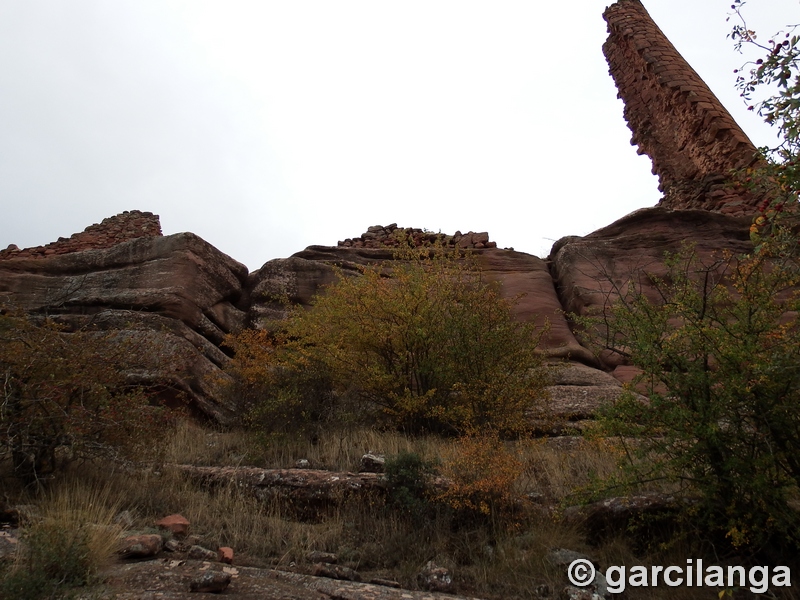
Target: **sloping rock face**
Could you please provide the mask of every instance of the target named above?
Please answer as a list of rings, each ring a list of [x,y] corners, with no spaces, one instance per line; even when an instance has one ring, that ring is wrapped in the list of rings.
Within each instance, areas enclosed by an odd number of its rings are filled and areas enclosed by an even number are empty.
[[[312,246],[288,258],[270,261],[250,276],[246,288],[246,297],[249,308],[248,319],[256,327],[261,319],[280,318],[285,314],[287,300],[292,304],[309,305],[314,295],[336,280],[338,271],[344,275],[357,276],[359,267],[390,264],[394,257],[391,247],[366,248]],[[551,356],[593,363],[595,358],[577,342],[561,310],[561,303],[555,291],[547,263],[539,258],[525,253],[493,248],[485,248],[472,251],[479,265],[488,278],[501,283],[501,292],[504,297],[516,300],[514,306],[515,317],[521,320],[532,320],[540,327],[548,326],[548,332],[542,341],[541,348]]]
[[[726,252],[743,253],[753,249],[749,237],[749,218],[728,216],[700,210],[671,210],[660,207],[637,210],[617,221],[584,237],[575,236],[559,240],[554,246],[550,256],[558,293],[567,311],[581,315],[600,310],[618,297],[617,291],[624,288],[632,278],[653,301],[657,300],[650,281],[650,276],[665,277],[667,270],[664,261],[665,253],[675,253],[685,246],[691,246],[698,257],[704,264],[710,264]]]
[[[149,386],[171,400],[182,394],[193,410],[221,422],[229,421],[233,413],[221,403],[216,385],[225,377],[219,369],[228,359],[219,347],[225,334],[242,327],[245,314],[234,305],[240,300],[248,272],[245,267],[190,232],[162,237],[158,235],[128,235],[127,239],[110,236],[116,243],[84,246],[70,242],[63,243],[71,250],[51,254],[23,251],[4,256],[0,263],[0,301],[33,314],[52,316],[71,327],[93,327],[111,332],[132,345],[131,360],[125,369],[131,382]],[[104,221],[112,232],[119,229],[120,221],[131,222],[130,212]],[[102,223],[91,234],[102,237]],[[152,216],[144,220],[151,226]]]
[[[618,299],[631,282],[652,301],[659,300],[652,278],[664,278],[667,274],[664,258],[666,253],[676,253],[689,244],[701,264],[710,266],[723,257],[725,253],[740,254],[752,249],[748,227],[749,217],[736,217],[700,210],[671,210],[660,207],[638,210],[608,226],[583,237],[564,238],[554,245],[550,258],[558,295],[567,311],[582,316],[600,313]],[[605,356],[605,368],[615,368],[621,364],[619,357]]]

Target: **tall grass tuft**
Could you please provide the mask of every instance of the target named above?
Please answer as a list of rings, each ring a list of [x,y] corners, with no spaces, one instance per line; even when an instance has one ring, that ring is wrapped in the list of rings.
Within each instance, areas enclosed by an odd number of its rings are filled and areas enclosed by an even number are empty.
[[[93,581],[101,568],[109,562],[117,547],[122,528],[113,522],[119,505],[110,499],[110,489],[106,486],[102,487],[88,486],[72,480],[52,490],[37,504],[38,513],[24,528],[15,562],[0,582],[0,596],[6,600],[33,600],[58,596],[66,588],[85,585]]]

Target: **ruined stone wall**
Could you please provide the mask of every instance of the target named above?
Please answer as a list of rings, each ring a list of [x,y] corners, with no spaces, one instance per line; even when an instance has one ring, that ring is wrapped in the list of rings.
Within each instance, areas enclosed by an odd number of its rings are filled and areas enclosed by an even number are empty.
[[[44,246],[22,249],[13,244],[4,250],[0,251],[0,260],[6,260],[14,258],[36,258],[85,250],[107,248],[123,242],[142,237],[157,237],[162,235],[159,216],[152,213],[135,210],[124,212],[115,216],[104,219],[101,223],[89,226],[83,232],[74,234],[69,238],[61,238],[57,241]]]
[[[338,242],[338,246],[342,247],[365,248],[388,248],[405,246],[410,243],[413,247],[425,247],[439,243],[446,247],[473,248],[494,248],[498,245],[490,240],[487,232],[470,232],[463,234],[459,231],[452,235],[430,232],[416,228],[398,228],[396,223],[385,226],[370,226],[366,232],[355,238],[350,238]]]
[[[747,196],[732,188],[726,182],[729,171],[753,163],[756,148],[703,81],[678,52],[655,23],[639,0],[620,0],[604,11],[609,34],[603,49],[621,98],[625,103],[624,115],[633,134],[632,143],[638,145],[640,153],[646,153],[653,160],[653,173],[658,175],[664,197],[660,204],[667,208],[697,208],[733,214],[747,214],[755,212],[759,199]]]

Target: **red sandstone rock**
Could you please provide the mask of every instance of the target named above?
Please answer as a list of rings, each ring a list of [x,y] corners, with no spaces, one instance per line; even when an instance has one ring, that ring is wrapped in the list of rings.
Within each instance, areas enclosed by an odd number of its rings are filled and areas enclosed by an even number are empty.
[[[181,392],[194,412],[227,423],[232,417],[232,410],[222,402],[216,387],[226,376],[219,370],[229,359],[219,348],[226,334],[242,327],[245,313],[235,307],[241,296],[248,269],[193,234],[187,233],[165,236],[141,236],[135,237],[106,248],[73,251],[44,257],[19,256],[0,260],[0,294],[14,305],[28,311],[56,313],[59,320],[72,328],[89,327],[115,332],[135,349],[126,368],[132,383],[153,387],[168,402]]]
[[[639,0],[620,0],[607,8],[603,16],[607,22],[609,35],[603,49],[621,98],[625,101],[624,115],[633,134],[632,143],[639,145],[639,152],[648,154],[653,162],[653,172],[659,176],[661,190],[665,195],[660,205],[670,208],[700,208],[734,214],[753,214],[760,199],[727,189],[724,185],[730,171],[753,163],[756,152],[755,147],[708,87],[658,28]]]
[[[551,254],[554,276],[564,310],[581,315],[588,315],[603,310],[619,297],[619,290],[627,289],[628,282],[633,281],[653,302],[658,300],[652,277],[663,278],[667,272],[664,262],[664,252],[678,252],[685,243],[695,243],[694,251],[699,260],[709,265],[726,250],[736,255],[749,251],[752,247],[749,240],[748,227],[750,219],[746,217],[733,217],[712,212],[695,210],[671,210],[658,207],[636,211],[608,226],[581,238],[566,238],[556,243]],[[625,362],[620,356],[607,354],[600,357],[610,370]]]
[[[174,536],[184,536],[188,534],[190,523],[186,518],[179,514],[173,514],[156,521],[155,525],[160,528],[170,531]]]
[[[229,564],[233,563],[234,552],[232,548],[228,547],[220,547],[218,550],[218,561],[224,563]]]

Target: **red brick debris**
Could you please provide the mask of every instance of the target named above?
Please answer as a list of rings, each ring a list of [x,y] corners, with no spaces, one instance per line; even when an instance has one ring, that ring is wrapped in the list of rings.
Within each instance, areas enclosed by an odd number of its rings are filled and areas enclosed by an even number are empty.
[[[100,223],[89,226],[84,231],[48,244],[44,246],[22,249],[13,244],[9,245],[5,250],[0,251],[0,260],[7,260],[17,258],[39,258],[87,250],[108,248],[124,242],[143,237],[157,237],[162,235],[159,216],[152,213],[134,210],[124,212],[112,217],[106,218]]]

